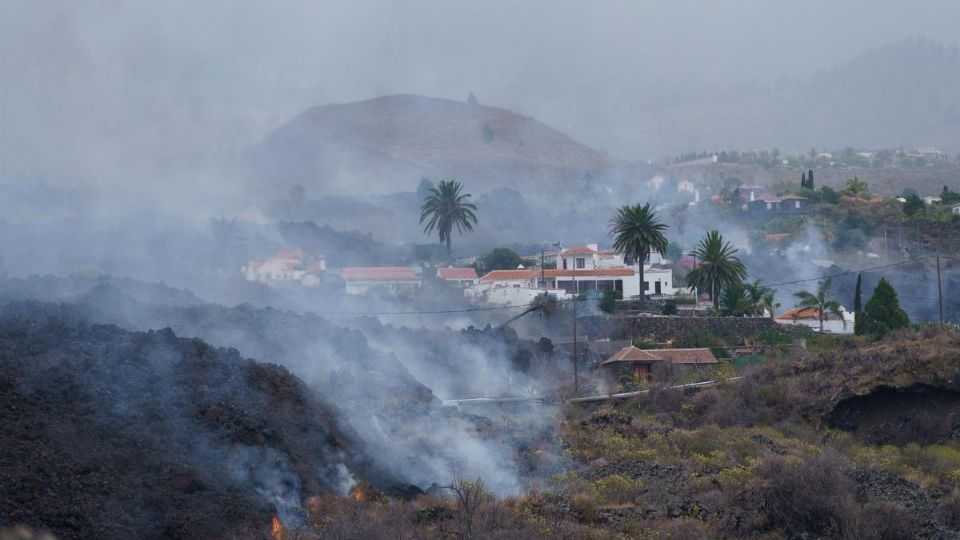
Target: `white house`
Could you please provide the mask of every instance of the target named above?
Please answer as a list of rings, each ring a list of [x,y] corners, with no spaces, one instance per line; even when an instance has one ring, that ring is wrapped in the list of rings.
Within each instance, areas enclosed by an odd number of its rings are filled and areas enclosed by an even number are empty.
[[[957,203],[950,206],[951,213],[954,215],[960,215],[960,203]]]
[[[775,321],[780,324],[791,325],[801,325],[810,327],[816,331],[820,331],[819,310],[812,308],[795,308],[789,310],[782,314],[775,317]],[[846,310],[843,306],[841,306],[839,315],[831,313],[825,314],[823,325],[823,332],[839,334],[850,334],[854,333],[855,314]]]
[[[677,184],[677,192],[685,191],[693,194],[696,188],[694,183],[688,180],[680,180]]]
[[[625,298],[635,297],[640,294],[639,278],[635,276],[639,271],[639,265],[635,262],[629,266],[625,266],[623,255],[611,250],[599,250],[597,244],[589,244],[585,246],[568,248],[560,251],[557,257],[556,270],[547,272],[556,275],[554,283],[557,287],[573,291],[619,289]],[[677,293],[678,289],[674,287],[672,270],[664,265],[669,263],[660,253],[651,250],[644,262],[644,280],[646,284],[644,295],[666,295],[671,296]]]
[[[321,257],[311,258],[299,249],[286,249],[278,252],[271,257],[263,260],[248,262],[241,270],[247,280],[266,284],[275,287],[285,284],[297,284],[305,286],[317,286],[323,281],[323,275],[326,270],[325,260]]]
[[[479,278],[476,285],[465,290],[465,295],[476,303],[500,305],[526,305],[544,293],[557,299],[564,299],[570,296],[566,291],[550,287],[537,287],[538,282],[541,276],[540,270],[519,268],[515,270],[494,270]]]
[[[364,294],[374,289],[384,289],[394,292],[419,288],[421,284],[421,279],[415,269],[407,267],[349,267],[341,269],[341,275],[346,284],[346,292],[350,294]]]
[[[943,200],[939,197],[935,196],[926,196],[922,198],[924,199],[923,200],[926,205],[931,205],[935,203],[941,203],[942,201]]]

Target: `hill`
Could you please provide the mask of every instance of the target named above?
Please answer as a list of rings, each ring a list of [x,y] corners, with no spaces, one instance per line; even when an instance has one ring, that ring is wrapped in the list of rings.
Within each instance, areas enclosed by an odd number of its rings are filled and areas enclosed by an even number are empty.
[[[535,185],[539,181],[549,181],[555,189],[559,180],[577,180],[585,177],[609,174],[629,164],[620,163],[535,119],[502,108],[413,95],[392,95],[352,103],[318,106],[304,112],[285,125],[270,133],[253,152],[253,165],[262,178],[279,179],[288,186],[298,182],[322,192],[354,192],[360,184],[368,191],[387,193],[412,188],[421,177],[437,178],[452,177],[467,181],[475,181],[485,188],[497,186]]]
[[[808,78],[770,86],[754,84],[729,87],[678,87],[652,88],[627,108],[626,114],[644,120],[636,123],[635,144],[653,156],[713,148],[778,148],[788,152],[804,152],[812,148],[841,148],[847,146],[866,148],[889,148],[934,145],[952,153],[960,150],[960,49],[922,40],[908,40],[877,47]]]

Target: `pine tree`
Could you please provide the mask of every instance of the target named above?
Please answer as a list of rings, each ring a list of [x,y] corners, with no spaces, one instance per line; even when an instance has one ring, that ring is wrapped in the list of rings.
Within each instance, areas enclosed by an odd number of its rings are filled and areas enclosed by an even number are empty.
[[[858,273],[855,288],[855,294],[853,306],[855,319],[854,326],[854,333],[857,335],[861,335],[864,333],[864,329],[862,309],[862,273]]]
[[[901,309],[896,292],[885,278],[881,278],[871,297],[867,302],[863,310],[863,332],[881,337],[893,330],[905,327],[909,324],[909,318],[905,311]]]

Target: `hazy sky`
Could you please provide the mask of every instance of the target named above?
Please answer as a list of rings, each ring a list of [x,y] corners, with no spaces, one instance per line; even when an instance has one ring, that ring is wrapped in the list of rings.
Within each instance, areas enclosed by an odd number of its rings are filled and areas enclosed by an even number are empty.
[[[390,93],[408,93],[462,99],[472,90],[484,104],[503,106],[542,120],[581,140],[626,158],[647,157],[648,151],[631,144],[629,125],[636,120],[619,113],[623,103],[638,99],[657,100],[656,88],[725,87],[753,81],[765,84],[808,76],[883,43],[921,36],[952,45],[960,39],[960,3],[956,0],[747,0],[562,2],[554,1],[259,1],[172,0],[135,2],[0,0],[0,165],[5,177],[89,178],[117,181],[142,172],[190,167],[214,157],[231,156],[295,114],[312,105],[357,100]]]

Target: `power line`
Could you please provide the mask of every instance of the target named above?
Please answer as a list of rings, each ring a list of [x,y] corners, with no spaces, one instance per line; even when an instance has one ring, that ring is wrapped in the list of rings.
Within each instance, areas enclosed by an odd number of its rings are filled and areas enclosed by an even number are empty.
[[[833,274],[820,276],[812,278],[776,283],[765,283],[762,285],[769,287],[782,286],[817,281],[824,279],[838,277],[863,272],[873,271],[887,268],[934,257],[936,255],[927,255],[921,257],[906,259],[896,262],[879,266],[854,270],[849,270]]]
[[[449,314],[473,312],[502,310],[519,308],[523,307],[528,308],[530,304],[520,304],[516,305],[468,308],[462,309],[440,310],[410,311],[377,312],[371,311],[362,312],[356,311],[329,311],[321,312],[311,311],[311,313],[318,315],[351,315],[362,316],[385,315],[414,315],[437,314]]]

